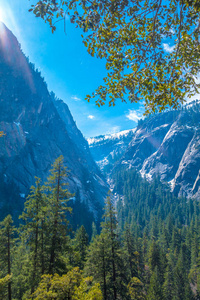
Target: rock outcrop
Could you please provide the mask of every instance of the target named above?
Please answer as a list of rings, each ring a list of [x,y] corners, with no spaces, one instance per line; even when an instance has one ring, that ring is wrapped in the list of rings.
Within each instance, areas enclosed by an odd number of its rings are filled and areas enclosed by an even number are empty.
[[[44,183],[46,179],[50,168],[55,159],[61,155],[64,155],[64,161],[69,170],[69,188],[71,192],[75,192],[79,191],[81,201],[85,203],[90,210],[96,215],[99,209],[103,206],[107,191],[107,186],[103,177],[92,157],[91,157],[88,145],[80,131],[78,130],[67,105],[63,101],[56,99],[54,95],[50,95],[45,82],[40,73],[28,60],[21,51],[20,46],[16,38],[7,28],[3,23],[0,26],[0,130],[3,130],[5,134],[0,140],[0,174],[2,174],[7,182],[12,181],[19,189],[21,195],[27,195],[31,185],[35,183],[35,176],[40,177]]]
[[[101,170],[107,177],[109,173],[110,173],[115,163],[119,160],[126,150],[128,146],[134,135],[135,128],[131,130],[127,130],[117,133],[98,136],[94,138],[88,138],[87,140],[93,157]]]
[[[190,197],[200,197],[200,103],[195,100],[192,104],[188,104],[180,110],[174,111],[168,111],[160,114],[154,115],[140,121],[138,126],[133,134],[132,139],[123,154],[117,162],[115,162],[112,173],[121,168],[136,168],[144,176],[150,180],[154,176],[159,175],[163,181],[168,182],[176,195]],[[101,150],[103,146],[96,145],[97,149],[93,148],[96,152]],[[120,144],[120,138],[117,143]],[[105,157],[109,156],[107,152]]]

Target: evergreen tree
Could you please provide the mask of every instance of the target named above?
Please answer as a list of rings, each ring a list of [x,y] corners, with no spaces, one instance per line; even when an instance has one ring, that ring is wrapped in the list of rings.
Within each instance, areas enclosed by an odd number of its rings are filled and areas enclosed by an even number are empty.
[[[97,228],[95,222],[93,222],[92,225],[92,235],[91,240],[92,240],[96,237],[97,233]]]
[[[73,239],[74,248],[76,259],[75,264],[81,269],[83,269],[86,257],[86,255],[88,244],[88,235],[83,225],[78,229],[77,229],[74,240]]]
[[[184,257],[182,249],[180,252],[176,266],[174,270],[174,287],[175,285],[174,294],[174,298],[178,300],[188,300],[192,299],[192,295],[191,290],[189,284],[187,273],[185,268],[184,267]]]
[[[45,225],[45,216],[46,212],[47,204],[45,200],[45,196],[42,191],[42,188],[40,184],[40,179],[36,177],[36,186],[32,186],[30,193],[24,205],[24,211],[21,216],[21,219],[23,219],[25,224],[21,226],[20,231],[21,231],[22,239],[26,244],[29,250],[29,270],[31,293],[33,293],[35,288],[39,282],[40,276],[44,273],[45,269],[44,256],[45,256],[44,251],[44,236],[46,236],[45,228],[44,223]]]
[[[199,251],[197,259],[197,264],[195,270],[192,271],[195,273],[195,274],[193,282],[193,284],[196,284],[197,286],[197,299],[200,299],[200,249],[199,247]]]
[[[119,246],[117,239],[116,231],[117,225],[116,213],[110,197],[107,197],[105,206],[104,221],[102,224],[102,228],[105,229],[107,236],[109,241],[110,239],[110,243],[109,247],[111,252],[110,254],[111,258],[111,267],[112,281],[113,296],[113,300],[117,300],[117,268],[116,263],[117,257],[117,253]]]
[[[12,255],[14,243],[14,238],[16,231],[16,230],[13,225],[13,221],[11,215],[8,215],[0,224],[0,258],[1,274],[1,278],[7,275],[9,276],[4,278],[6,279],[3,282],[8,284],[8,299],[11,300],[12,298],[11,282],[10,277],[11,279],[12,259]],[[8,281],[6,278],[10,279]]]
[[[139,254],[136,250],[135,242],[134,239],[133,234],[130,229],[130,227],[127,223],[125,226],[123,237],[123,246],[124,244],[122,251],[123,251],[123,255],[126,267],[127,274],[129,269],[130,276],[131,278],[134,277],[138,277],[139,275],[139,263],[138,258]]]
[[[0,299],[2,299],[2,300],[7,298],[7,296],[9,300],[12,299],[11,294],[10,292],[8,295],[8,287],[11,282],[11,280],[12,276],[10,275],[6,275],[5,277],[0,279]]]
[[[30,296],[30,294],[32,286],[30,282],[30,280],[32,273],[32,265],[31,267],[30,263],[29,246],[28,248],[27,245],[26,241],[24,241],[23,237],[20,237],[20,240],[18,244],[17,242],[13,263],[13,275],[12,280],[13,286],[12,291],[13,289],[13,298],[18,300],[18,299],[22,300],[24,296],[26,300],[27,299],[26,295]],[[39,276],[38,278],[37,277],[39,283]]]
[[[136,300],[145,300],[146,298],[146,297],[143,284],[137,277],[133,277],[128,285],[128,288],[131,299]]]
[[[47,180],[47,183],[45,187],[47,194],[48,203],[47,208],[47,223],[48,227],[49,249],[49,262],[48,273],[54,275],[55,271],[60,272],[64,268],[65,268],[62,256],[66,250],[68,241],[67,234],[68,230],[67,226],[68,222],[66,218],[66,213],[72,210],[67,206],[68,199],[73,196],[66,188],[67,183],[66,181],[67,175],[66,168],[63,164],[63,158],[61,155],[54,163],[50,171],[50,175]]]
[[[154,270],[150,279],[150,283],[147,295],[147,300],[163,300],[162,288],[160,280],[160,277],[157,265],[154,269]]]
[[[102,224],[102,230],[100,235],[95,237],[90,244],[88,251],[87,259],[85,269],[86,274],[93,277],[96,282],[100,283],[103,293],[104,300],[112,300],[120,298],[126,299],[127,295],[127,290],[128,280],[125,275],[124,265],[122,259],[122,253],[118,239],[117,232],[116,234],[117,226],[116,213],[110,198],[109,196],[106,201],[104,218],[104,222]]]
[[[170,251],[167,256],[168,259],[167,266],[164,276],[163,292],[163,296],[165,300],[173,300],[174,290],[174,258],[172,253]]]
[[[157,267],[160,272],[161,266],[161,259],[160,248],[158,244],[155,240],[153,237],[153,239],[149,249],[149,265],[152,271]]]
[[[86,275],[93,276],[94,280],[99,283],[103,292],[103,296],[104,300],[109,300],[108,295],[109,291],[108,284],[110,277],[108,275],[110,271],[110,256],[108,244],[107,236],[104,230],[102,230],[101,234],[96,236],[90,244],[89,246],[87,258],[84,271],[85,271]]]
[[[197,264],[197,260],[199,248],[199,238],[196,232],[196,230],[193,235],[193,237],[191,243],[191,265],[194,266]]]

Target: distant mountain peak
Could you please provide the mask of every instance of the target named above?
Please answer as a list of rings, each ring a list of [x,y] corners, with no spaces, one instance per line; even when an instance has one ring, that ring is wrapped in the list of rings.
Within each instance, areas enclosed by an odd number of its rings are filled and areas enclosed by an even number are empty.
[[[116,132],[118,133],[107,134],[94,137],[88,138],[87,139],[89,145],[107,140],[108,140],[112,139],[110,140],[120,139],[121,137],[125,137],[130,134],[134,132],[135,132],[136,128],[132,129]]]
[[[117,133],[103,135],[92,138],[87,139],[89,146],[90,146],[90,150],[99,167],[104,173],[106,175],[110,172],[115,163],[122,155],[125,151],[128,145],[132,139],[135,131],[136,131],[136,128],[133,129],[121,131]]]
[[[178,110],[167,111],[162,113],[149,116],[140,123],[128,143],[124,143],[120,144],[120,140],[108,143],[106,139],[94,140],[90,144],[90,148],[94,158],[100,166],[102,170],[105,170],[110,178],[115,171],[133,168],[135,168],[140,172],[142,176],[150,180],[155,176],[159,175],[162,180],[169,183],[174,193],[179,196],[196,197],[200,197],[200,100],[195,100],[187,104]],[[117,159],[113,159],[116,149],[118,154]],[[122,147],[123,151],[119,152]],[[108,168],[109,164],[112,167]]]

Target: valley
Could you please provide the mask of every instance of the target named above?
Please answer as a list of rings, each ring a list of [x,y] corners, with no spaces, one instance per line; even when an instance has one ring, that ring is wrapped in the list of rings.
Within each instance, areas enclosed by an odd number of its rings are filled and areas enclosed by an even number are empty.
[[[200,293],[200,172],[200,104],[198,100],[177,109],[151,115],[138,121],[137,127],[112,134],[103,135],[86,139],[78,128],[67,104],[47,89],[47,84],[41,73],[22,52],[19,43],[13,34],[5,25],[1,24],[6,44],[0,39],[0,129],[4,134],[0,139],[0,252],[0,299],[26,300],[30,299],[87,300],[198,300]]]
[[[136,168],[141,175],[149,180],[156,176],[160,176],[161,180],[170,184],[172,192],[179,196],[200,198],[200,183],[199,179],[200,163],[200,146],[199,142],[200,134],[200,101],[194,101],[184,106],[179,110],[166,112],[148,117],[144,120],[140,120],[137,127],[133,130],[119,133],[110,137],[106,136],[97,137],[89,139],[89,144],[92,155],[103,172],[112,177],[112,174],[115,170]]]

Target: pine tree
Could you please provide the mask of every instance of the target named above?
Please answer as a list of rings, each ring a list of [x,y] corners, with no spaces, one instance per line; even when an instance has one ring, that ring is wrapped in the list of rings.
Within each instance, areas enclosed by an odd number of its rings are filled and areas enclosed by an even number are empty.
[[[12,294],[8,294],[8,287],[11,282],[12,276],[10,275],[6,275],[6,276],[0,279],[0,299],[6,299],[8,295],[8,299],[10,300],[11,298],[12,300],[11,295]]]
[[[193,237],[191,243],[191,266],[195,266],[197,264],[197,260],[199,248],[199,238],[196,232],[194,232]]]
[[[20,217],[22,219],[23,219],[25,224],[21,226],[20,230],[21,232],[22,238],[25,242],[29,250],[29,262],[30,264],[29,269],[30,281],[31,293],[33,293],[35,288],[39,282],[40,277],[44,272],[44,237],[46,234],[44,228],[45,217],[46,209],[47,205],[45,201],[45,196],[42,191],[42,189],[39,178],[36,178],[36,186],[32,186],[30,193],[24,205],[24,211]]]
[[[106,201],[104,217],[104,221],[102,224],[102,228],[104,228],[107,234],[110,241],[111,258],[112,278],[113,298],[113,300],[117,300],[117,272],[116,261],[117,257],[118,243],[116,233],[117,224],[116,213],[110,197],[107,197]]]
[[[161,284],[160,279],[158,268],[157,265],[154,269],[154,270],[150,279],[150,283],[147,295],[147,300],[163,300],[162,288]]]
[[[66,213],[71,211],[71,208],[67,207],[67,203],[69,200],[69,198],[73,196],[66,188],[67,183],[66,182],[67,175],[66,168],[63,164],[63,158],[61,155],[54,163],[50,171],[50,175],[48,178],[47,183],[45,187],[46,188],[48,205],[47,215],[48,219],[49,239],[49,262],[48,273],[53,275],[57,269],[58,273],[64,267],[61,256],[63,255],[66,250],[67,245],[68,241],[67,234],[68,230],[67,226],[68,222],[66,218]]]
[[[128,288],[131,299],[136,300],[145,300],[146,298],[146,296],[144,290],[144,286],[142,282],[136,277],[133,277],[128,285]]]
[[[7,282],[8,286],[8,299],[11,300],[12,298],[11,282],[10,277],[11,279],[12,259],[12,254],[14,243],[14,237],[16,233],[16,229],[13,225],[13,221],[11,215],[8,215],[0,224],[0,261],[1,273],[1,277],[8,275],[9,280],[7,281],[8,280],[4,281]]]
[[[181,249],[176,266],[174,270],[174,284],[175,288],[174,291],[174,295],[175,299],[180,300],[188,300],[192,299],[192,295],[190,285],[189,287],[189,282],[186,270],[184,267],[185,261],[184,262],[184,257],[182,249]]]
[[[92,240],[96,237],[97,233],[97,228],[95,222],[93,222],[92,225],[92,233],[91,240]]]
[[[103,293],[104,300],[112,300],[120,298],[126,299],[128,280],[125,275],[125,272],[122,257],[122,253],[116,232],[117,228],[117,223],[115,210],[109,196],[106,201],[104,218],[104,222],[102,224],[102,230],[100,235],[95,237],[90,244],[87,257],[86,265],[84,270],[86,275],[93,276],[96,282],[100,283]]]
[[[88,244],[88,235],[83,225],[78,229],[77,229],[74,240],[73,239],[74,248],[76,259],[76,266],[77,266],[81,269],[83,269],[86,257],[86,255]]]
[[[197,292],[198,298],[196,299],[200,299],[200,249],[199,247],[199,251],[197,259],[197,264],[195,270],[196,275],[195,277],[196,281],[195,279],[196,282],[193,282],[197,284]]]
[[[99,283],[103,292],[103,294],[104,300],[106,300],[110,299],[109,296],[111,294],[110,287],[111,276],[110,275],[110,241],[108,240],[108,236],[104,229],[103,228],[100,235],[96,235],[96,236],[90,244],[88,250],[87,258],[84,271],[87,276],[93,276],[95,282]]]
[[[174,290],[174,273],[173,275],[174,269],[174,257],[172,253],[170,251],[167,256],[168,259],[167,266],[164,276],[163,292],[163,296],[165,300],[173,300]]]
[[[102,227],[105,232],[108,243],[107,243],[110,254],[110,285],[112,289],[113,293],[112,298],[110,299],[116,300],[117,298],[121,296],[123,298],[127,292],[128,279],[126,278],[125,271],[122,259],[122,255],[121,251],[118,237],[117,232],[117,221],[116,212],[110,196],[108,196],[106,200],[105,207],[105,212],[103,216],[104,220],[103,224],[102,222]],[[123,276],[123,281],[122,279]]]
[[[181,245],[181,237],[180,230],[176,227],[173,228],[172,237],[172,243],[171,247],[173,251],[177,251],[179,252]]]
[[[157,267],[160,272],[161,264],[161,259],[160,248],[157,242],[156,243],[154,237],[153,240],[150,246],[149,251],[149,265],[152,271]]]
[[[30,259],[29,248],[27,245],[27,241],[24,240],[22,236],[20,236],[20,239],[16,246],[14,258],[13,263],[13,275],[12,279],[13,285],[12,291],[13,289],[13,298],[16,299],[23,299],[24,296],[26,300],[28,298],[25,296],[30,296],[30,294],[32,286],[30,280],[31,280],[32,272],[32,266],[30,262]],[[38,283],[39,281],[39,275],[38,277]]]
[[[134,277],[138,277],[139,275],[138,273],[139,269],[139,265],[138,258],[139,254],[136,250],[135,243],[134,239],[133,234],[130,229],[130,226],[127,224],[125,224],[125,227],[123,235],[123,252],[124,260],[126,263],[127,268],[126,273],[129,270],[131,278]]]

